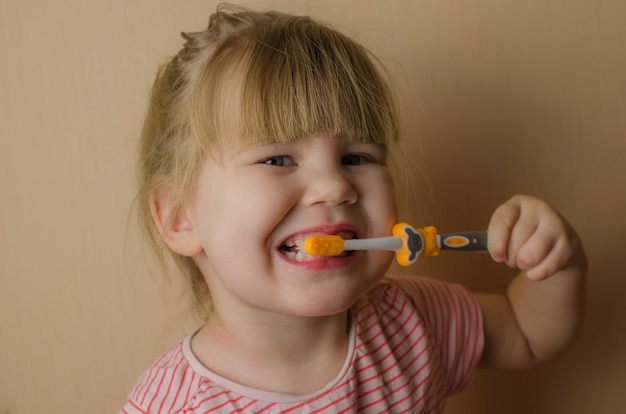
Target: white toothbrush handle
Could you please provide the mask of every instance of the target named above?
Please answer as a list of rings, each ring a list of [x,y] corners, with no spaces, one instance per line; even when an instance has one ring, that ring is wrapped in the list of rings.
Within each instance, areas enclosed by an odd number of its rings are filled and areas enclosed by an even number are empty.
[[[357,250],[374,250],[397,251],[402,248],[402,239],[397,236],[391,236],[387,237],[362,239],[354,239],[344,240],[344,250],[348,251]]]

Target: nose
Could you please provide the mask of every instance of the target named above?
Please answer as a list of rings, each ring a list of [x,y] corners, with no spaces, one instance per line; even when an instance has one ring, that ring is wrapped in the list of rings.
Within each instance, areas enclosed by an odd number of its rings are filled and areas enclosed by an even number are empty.
[[[309,206],[321,204],[329,206],[350,205],[355,203],[358,199],[358,192],[354,186],[340,170],[334,169],[328,170],[314,174],[307,178],[308,182],[302,200],[304,204]]]

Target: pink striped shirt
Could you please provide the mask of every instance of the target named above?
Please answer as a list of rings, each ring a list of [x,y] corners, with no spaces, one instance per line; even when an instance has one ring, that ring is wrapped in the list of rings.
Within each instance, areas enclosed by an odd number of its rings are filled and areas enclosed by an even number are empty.
[[[483,349],[482,317],[478,306],[472,295],[462,287],[420,277],[395,277],[384,279],[379,286],[352,307],[349,353],[343,368],[337,377],[323,389],[313,394],[296,396],[251,389],[232,382],[209,371],[192,354],[190,344],[192,334],[188,335],[174,348],[166,353],[144,372],[130,392],[128,401],[120,413],[315,413],[323,412],[338,413],[366,412],[371,413],[442,413],[447,397],[465,388],[472,382]]]

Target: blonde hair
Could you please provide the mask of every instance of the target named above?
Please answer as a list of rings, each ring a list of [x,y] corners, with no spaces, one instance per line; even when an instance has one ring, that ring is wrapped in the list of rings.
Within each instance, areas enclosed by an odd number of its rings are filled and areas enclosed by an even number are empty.
[[[202,161],[216,149],[257,142],[290,142],[308,134],[322,132],[345,139],[372,142],[388,148],[398,141],[398,123],[395,102],[378,63],[367,50],[344,35],[307,17],[273,12],[258,12],[222,4],[210,18],[207,30],[195,33],[182,33],[186,43],[176,56],[159,70],[153,86],[150,102],[141,137],[138,172],[139,188],[137,203],[139,218],[161,260],[165,260],[165,248],[150,212],[150,198],[166,189],[177,206],[182,207],[190,197]],[[172,252],[174,260],[187,277],[199,315],[207,316],[210,309],[210,293],[202,275],[192,258],[181,256]],[[224,118],[225,104],[233,101],[233,94],[238,92],[240,105],[238,143],[226,142]]]

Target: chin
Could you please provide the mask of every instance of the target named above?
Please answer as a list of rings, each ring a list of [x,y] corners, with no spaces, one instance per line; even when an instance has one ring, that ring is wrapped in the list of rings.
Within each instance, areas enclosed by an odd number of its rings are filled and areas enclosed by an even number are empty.
[[[297,302],[292,302],[293,308],[299,315],[310,317],[322,317],[336,315],[345,312],[351,307],[372,288],[377,284],[378,279],[370,283],[355,286],[353,282],[345,284],[339,283],[332,283],[325,287],[316,286],[314,287],[309,286],[302,294],[294,297]]]

